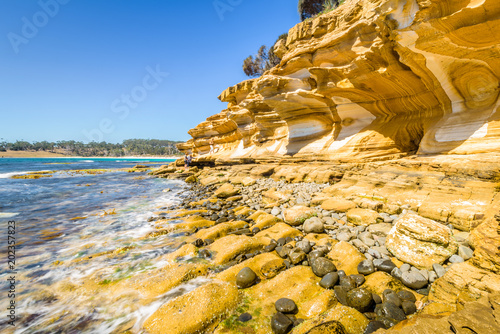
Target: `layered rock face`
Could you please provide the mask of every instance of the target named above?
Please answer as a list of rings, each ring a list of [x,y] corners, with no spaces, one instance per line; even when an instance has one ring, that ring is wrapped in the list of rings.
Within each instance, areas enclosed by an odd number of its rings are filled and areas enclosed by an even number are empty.
[[[286,43],[278,44],[275,51],[282,59],[281,64],[259,78],[245,81],[224,91],[218,99],[229,104],[227,108],[189,131],[193,139],[177,146],[182,150],[208,155],[212,139],[214,148],[210,156],[225,158],[280,156],[306,157],[312,155],[326,159],[355,159],[371,157],[392,157],[415,153],[423,154],[500,152],[500,106],[499,93],[500,63],[500,3],[496,0],[348,0],[336,10],[299,24],[290,30]]]

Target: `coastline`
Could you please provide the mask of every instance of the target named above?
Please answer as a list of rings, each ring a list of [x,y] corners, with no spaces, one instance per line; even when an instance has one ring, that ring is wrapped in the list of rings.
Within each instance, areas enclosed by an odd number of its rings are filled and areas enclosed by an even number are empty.
[[[481,301],[488,303],[500,296],[500,268],[491,268],[491,255],[484,250],[484,246],[498,246],[498,241],[491,239],[491,228],[496,226],[499,200],[490,203],[490,197],[499,198],[491,185],[500,169],[496,159],[487,156],[465,157],[414,157],[389,161],[335,164],[311,162],[307,165],[293,160],[240,162],[204,157],[187,170],[173,162],[154,170],[149,174],[174,181],[166,188],[159,182],[149,182],[162,189],[148,213],[137,217],[133,210],[109,206],[98,218],[90,215],[71,217],[88,225],[93,219],[104,220],[103,230],[116,223],[126,211],[132,215],[133,226],[141,225],[141,233],[132,229],[124,243],[113,243],[105,250],[84,246],[71,251],[66,258],[59,257],[50,267],[59,270],[82,270],[90,266],[101,266],[98,270],[71,282],[73,289],[59,289],[69,283],[67,278],[52,290],[54,300],[67,301],[81,300],[86,302],[98,295],[104,298],[97,301],[100,305],[113,303],[116,296],[126,296],[122,302],[135,301],[124,322],[116,322],[114,332],[138,332],[146,329],[150,334],[206,332],[266,334],[283,325],[294,334],[329,332],[330,327],[345,329],[342,333],[359,334],[376,325],[380,328],[418,326],[413,332],[426,333],[418,317],[431,315],[447,323],[471,314],[482,320],[473,310]],[[130,265],[116,266],[117,261],[145,253],[149,256]],[[82,183],[89,192],[102,194],[90,179]],[[443,212],[437,198],[449,200],[450,212]],[[483,315],[492,316],[491,307],[483,303]],[[459,214],[465,210],[474,210],[474,215]],[[92,325],[99,326],[101,319],[93,318]],[[282,304],[294,306],[289,311]]]
[[[492,245],[499,246],[499,241],[487,233],[500,222],[500,215],[495,215],[500,205],[494,186],[499,168],[494,158],[481,155],[457,157],[413,157],[380,162],[343,164],[311,163],[307,166],[293,162],[238,164],[219,160],[216,168],[196,166],[186,171],[171,164],[152,173],[158,176],[173,179],[183,179],[192,185],[192,191],[179,206],[171,207],[151,218],[157,227],[151,238],[173,233],[184,237],[178,249],[168,257],[179,266],[174,276],[189,268],[182,258],[197,258],[210,268],[216,265],[215,279],[230,284],[214,283],[208,288],[200,287],[173,302],[166,304],[147,319],[144,326],[150,333],[161,333],[161,329],[173,326],[181,332],[204,331],[210,319],[222,318],[221,323],[209,324],[214,333],[243,333],[259,327],[265,334],[278,326],[293,327],[292,334],[308,333],[312,330],[328,330],[332,322],[346,329],[348,333],[363,333],[367,326],[388,329],[400,322],[399,328],[410,327],[416,332],[426,332],[418,316],[433,315],[451,326],[457,317],[465,317],[480,302],[487,317],[493,313],[490,303],[500,297],[500,267],[491,267],[492,255],[487,250]],[[228,297],[220,301],[223,309],[206,307],[200,317],[177,318],[163,311],[191,299],[210,300],[213,289]],[[296,311],[281,317],[278,305],[281,298],[291,299]],[[196,305],[185,304],[180,308],[183,314],[195,314]],[[174,225],[168,222],[177,219],[183,222]],[[442,212],[442,206],[449,206],[449,212]],[[481,288],[479,279],[489,284]],[[476,212],[470,216],[462,212]]]
[[[0,159],[3,158],[41,158],[74,159],[178,159],[183,157],[181,156],[128,156],[114,157],[92,156],[70,156],[58,153],[47,152],[15,151],[9,151],[5,152],[0,152]]]

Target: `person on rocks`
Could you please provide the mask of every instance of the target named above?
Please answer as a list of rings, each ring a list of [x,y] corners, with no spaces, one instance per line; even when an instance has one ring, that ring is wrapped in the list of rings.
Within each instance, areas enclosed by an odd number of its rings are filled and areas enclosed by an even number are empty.
[[[192,161],[192,156],[190,153],[189,156],[187,152],[186,151],[184,159],[185,165],[185,169],[186,171],[189,167]]]
[[[209,154],[213,153],[214,151],[214,141],[212,137],[209,141],[210,149]]]

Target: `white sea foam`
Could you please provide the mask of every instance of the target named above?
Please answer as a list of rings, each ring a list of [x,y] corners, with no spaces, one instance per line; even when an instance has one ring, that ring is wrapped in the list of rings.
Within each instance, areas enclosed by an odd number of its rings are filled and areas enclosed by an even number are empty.
[[[11,218],[16,216],[20,213],[4,213],[0,212],[0,218]]]
[[[143,323],[155,312],[164,304],[169,301],[178,297],[186,294],[194,290],[199,287],[212,281],[213,280],[203,277],[198,277],[178,286],[174,288],[168,292],[158,297],[155,301],[148,305],[143,307],[132,313],[132,317],[138,319],[133,328],[133,332],[139,332],[142,328]]]
[[[0,179],[9,178],[16,175],[23,175],[34,171],[24,171],[22,172],[14,172],[4,173],[0,173]]]

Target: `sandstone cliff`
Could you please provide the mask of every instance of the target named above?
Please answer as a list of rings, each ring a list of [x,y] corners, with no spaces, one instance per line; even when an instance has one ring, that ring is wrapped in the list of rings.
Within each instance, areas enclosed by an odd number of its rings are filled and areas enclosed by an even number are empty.
[[[277,44],[276,51],[282,58],[281,64],[259,78],[245,81],[227,89],[218,98],[228,104],[227,108],[189,131],[192,139],[178,147],[201,155],[209,153],[209,141],[213,138],[215,150],[211,157],[227,158],[283,156],[307,157],[311,155],[325,159],[348,159],[394,157],[410,154],[467,154],[500,151],[500,111],[499,89],[500,67],[500,3],[496,0],[348,0],[336,10],[297,25],[290,30],[286,43]]]

